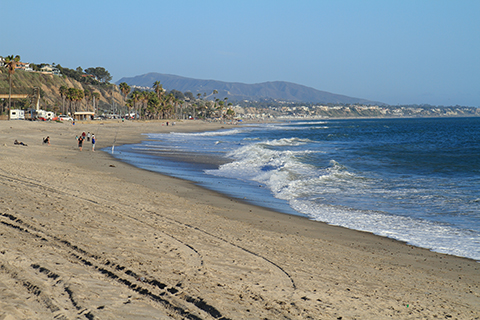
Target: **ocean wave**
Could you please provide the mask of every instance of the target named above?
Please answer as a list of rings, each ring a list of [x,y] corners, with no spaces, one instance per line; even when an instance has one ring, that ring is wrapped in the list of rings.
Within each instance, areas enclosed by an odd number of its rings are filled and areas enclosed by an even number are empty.
[[[245,128],[241,127],[243,128],[239,128],[224,130],[217,131],[197,132],[186,133],[176,132],[171,132],[167,135],[171,135],[177,137],[198,137],[219,136],[236,135],[250,129]],[[152,133],[146,135],[151,139],[156,139],[165,137],[166,133]]]
[[[313,130],[318,129],[327,129],[331,127],[327,126],[294,126],[282,125],[278,125],[274,127],[269,128],[272,130],[293,131]]]
[[[325,124],[329,122],[325,121],[297,121],[299,122],[295,121],[297,122],[291,123],[295,125],[295,126],[300,125],[312,125]]]
[[[427,248],[436,252],[466,257],[480,261],[480,233],[474,231],[456,228],[446,223],[434,222],[415,218],[396,215],[392,215],[381,212],[356,210],[338,206],[332,206],[320,204],[307,200],[302,200],[294,199],[290,201],[291,207],[297,211],[306,215],[313,220],[357,230],[367,232],[405,242],[411,245]]]
[[[346,167],[333,160],[324,167],[320,167],[302,161],[311,154],[324,153],[320,150],[294,150],[282,148],[276,149],[271,147],[295,146],[311,142],[307,139],[290,138],[274,140],[249,144],[232,151],[226,155],[234,161],[222,165],[217,169],[205,172],[212,175],[257,182],[267,187],[277,199],[288,200],[318,192],[328,180],[330,189],[334,185],[343,185],[352,184],[354,179],[360,179],[357,175],[348,171]]]
[[[250,129],[240,128],[236,128],[234,129],[223,130],[217,131],[204,132],[194,133],[183,134],[181,133],[172,133],[172,135],[177,135],[196,136],[200,137],[209,136],[217,136],[236,135],[242,133],[249,130]]]
[[[303,139],[292,137],[294,138],[286,138],[271,140],[262,142],[261,144],[265,145],[274,146],[295,146],[302,145],[313,141],[309,139]]]

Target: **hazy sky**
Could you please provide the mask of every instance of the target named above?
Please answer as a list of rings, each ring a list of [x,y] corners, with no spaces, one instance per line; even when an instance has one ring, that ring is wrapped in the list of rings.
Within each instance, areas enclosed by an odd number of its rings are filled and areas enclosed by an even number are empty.
[[[288,81],[329,92],[394,104],[416,104],[480,106],[480,0],[383,0],[379,1],[317,0],[236,0],[106,1],[101,0],[63,1],[14,0],[2,2],[0,22],[0,56],[20,55],[23,62],[56,63],[69,68],[105,67],[111,74],[114,80],[154,72],[197,78],[252,84],[269,81]]]

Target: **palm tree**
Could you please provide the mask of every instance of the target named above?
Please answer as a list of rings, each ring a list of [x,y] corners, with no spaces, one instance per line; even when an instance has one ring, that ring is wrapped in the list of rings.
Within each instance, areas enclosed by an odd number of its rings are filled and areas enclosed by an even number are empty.
[[[93,109],[95,110],[93,110],[96,115],[96,107],[95,102],[98,101],[99,101],[100,97],[100,93],[98,92],[94,92],[92,93],[93,101]]]
[[[8,56],[4,59],[9,76],[9,104],[8,108],[9,112],[8,113],[8,119],[10,119],[11,99],[12,80],[12,76],[15,72],[15,71],[17,64],[20,60],[20,56],[18,55],[15,56],[12,55]]]
[[[78,104],[81,104],[81,102],[85,96],[85,94],[83,90],[79,89],[77,89],[76,96],[76,102],[77,100]]]
[[[216,108],[218,112],[218,116],[221,120],[223,113],[223,111],[224,101],[218,101],[219,100],[220,99],[215,99],[219,102],[218,103],[218,107]]]
[[[161,118],[164,119],[168,118],[169,116],[171,105],[170,103],[173,96],[170,92],[168,95],[162,97],[161,104],[160,108]]]
[[[84,111],[89,111],[89,107],[88,106],[89,102],[92,97],[92,92],[90,90],[86,89],[84,91],[84,95],[86,102],[86,110]]]
[[[124,96],[124,101],[126,101],[127,97],[131,90],[131,87],[125,82],[123,82],[119,84],[119,86],[120,90]]]
[[[68,92],[68,90],[67,86],[64,85],[59,88],[59,92],[62,98],[62,114],[65,114],[65,99]]]
[[[132,93],[132,97],[133,107],[135,115],[134,119],[137,119],[137,114],[136,105],[137,103],[140,99],[140,91],[136,90]]]
[[[214,104],[214,109],[218,108],[217,107],[217,103],[218,99],[216,98],[216,94],[218,94],[218,92],[215,88],[212,93],[213,93],[214,97],[214,99],[213,99],[215,103]]]
[[[148,92],[146,96],[147,96],[147,105],[146,112],[148,116],[149,119],[153,119],[158,115],[158,111],[160,106],[160,100],[156,94],[157,93],[152,92]]]
[[[74,111],[72,105],[73,101],[75,100],[75,96],[76,90],[75,88],[68,88],[66,95],[67,100],[71,101],[70,102],[69,105],[70,113],[73,117]]]
[[[129,119],[131,116],[131,110],[133,109],[134,105],[133,99],[127,99],[126,101],[126,105],[128,109]]]
[[[161,99],[161,97],[163,94],[163,87],[160,82],[161,81],[155,81],[153,85],[154,90],[158,98]]]
[[[141,94],[141,100],[143,107],[142,106],[143,112],[143,117],[145,120],[145,116],[148,104],[149,98],[149,92],[147,91],[142,91]],[[141,114],[142,116],[142,113]]]
[[[74,114],[77,109],[77,108],[75,104],[84,99],[84,91],[76,88],[70,88],[68,89],[67,98],[70,102],[70,106],[71,114]],[[72,109],[72,105],[73,103],[73,107]]]

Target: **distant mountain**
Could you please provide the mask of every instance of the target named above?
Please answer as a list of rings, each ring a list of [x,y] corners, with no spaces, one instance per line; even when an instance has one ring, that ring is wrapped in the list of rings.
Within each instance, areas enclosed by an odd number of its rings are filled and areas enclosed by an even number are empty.
[[[213,99],[213,90],[218,90],[216,97],[222,99],[227,96],[230,101],[271,99],[301,102],[323,103],[368,104],[383,104],[383,103],[331,93],[300,85],[293,83],[281,81],[267,82],[255,84],[249,84],[230,82],[226,82],[211,80],[202,80],[158,73],[150,73],[133,77],[125,77],[117,81],[116,84],[124,82],[131,86],[152,87],[155,81],[160,81],[164,89],[169,90],[177,90],[183,92],[191,91],[195,97],[198,93],[202,94],[206,93],[208,98]]]

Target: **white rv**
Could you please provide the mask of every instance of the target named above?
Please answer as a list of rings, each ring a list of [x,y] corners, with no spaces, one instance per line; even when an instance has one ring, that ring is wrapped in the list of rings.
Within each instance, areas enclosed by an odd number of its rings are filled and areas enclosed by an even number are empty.
[[[36,114],[37,118],[43,118],[45,120],[51,120],[55,117],[55,113],[51,111],[40,110],[36,110]]]
[[[13,109],[11,110],[10,111],[10,120],[25,120],[25,112],[26,111],[17,109]]]

